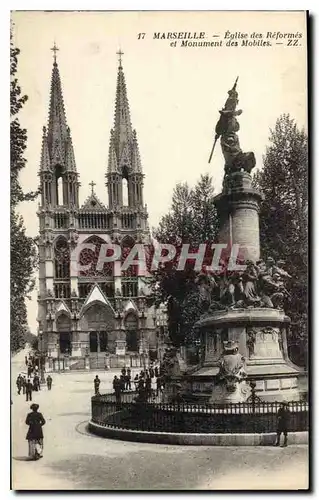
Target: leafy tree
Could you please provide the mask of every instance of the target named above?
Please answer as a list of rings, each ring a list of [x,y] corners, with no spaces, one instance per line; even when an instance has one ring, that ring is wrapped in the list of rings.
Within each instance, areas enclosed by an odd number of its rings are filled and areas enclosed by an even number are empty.
[[[209,260],[210,252],[210,244],[215,241],[218,226],[216,210],[213,204],[214,191],[211,178],[207,175],[202,175],[196,186],[192,190],[186,183],[177,185],[174,189],[171,208],[168,214],[162,218],[157,229],[152,230],[158,243],[171,243],[176,249],[176,258],[160,267],[154,274],[154,291],[158,303],[163,302],[167,303],[168,317],[168,329],[172,342],[177,346],[194,339],[194,325],[201,315],[201,310],[195,281],[198,273],[194,268],[194,261],[188,260],[183,270],[178,270],[178,262],[182,247],[187,242],[190,246],[189,251],[196,253],[200,244],[207,243],[207,250],[204,257]]]
[[[261,245],[264,256],[272,255],[277,260],[282,258],[285,262],[285,268],[292,277],[288,285],[291,298],[287,299],[286,310],[292,321],[292,326],[289,339],[294,361],[299,363],[303,362],[297,352],[303,351],[307,333],[307,324],[304,319],[307,312],[308,245],[307,225],[308,219],[308,142],[304,129],[299,130],[294,120],[284,113],[277,121],[274,130],[270,131],[270,144],[263,159],[265,167],[254,175],[254,185],[263,192],[265,198],[261,205],[260,216]],[[292,347],[297,343],[297,349]]]
[[[10,169],[11,179],[11,208],[10,212],[11,222],[11,351],[15,352],[22,348],[25,344],[25,338],[27,330],[27,314],[25,300],[31,292],[34,286],[33,272],[36,264],[36,248],[34,240],[26,235],[23,219],[17,212],[17,205],[22,202],[34,199],[38,193],[36,192],[24,193],[19,181],[19,176],[20,172],[26,165],[26,160],[24,156],[27,138],[26,130],[22,128],[17,115],[27,100],[27,96],[22,94],[16,74],[17,72],[18,56],[20,52],[18,48],[14,47],[11,34],[10,55],[10,74],[11,78],[10,87],[10,113],[11,117],[10,126]]]

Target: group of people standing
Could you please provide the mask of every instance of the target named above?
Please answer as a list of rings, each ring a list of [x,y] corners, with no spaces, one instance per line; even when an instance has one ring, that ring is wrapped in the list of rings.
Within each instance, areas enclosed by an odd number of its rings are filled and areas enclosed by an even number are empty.
[[[124,391],[130,391],[135,390],[138,394],[142,395],[147,398],[151,396],[154,392],[152,387],[154,379],[156,379],[156,395],[163,391],[163,379],[157,366],[154,369],[151,365],[149,369],[141,370],[140,373],[136,374],[133,380],[134,388],[132,388],[131,376],[131,372],[130,368],[122,368],[120,378],[115,375],[113,381],[113,390],[118,400],[120,396]]]
[[[26,401],[32,401],[32,395],[33,391],[40,391],[41,387],[39,375],[36,373],[34,376],[32,382],[30,378],[27,379],[26,376],[19,374],[16,381],[17,391],[18,395],[20,395],[22,389],[22,394],[26,396]],[[52,377],[48,374],[46,381],[48,390],[51,390],[52,386],[52,381],[53,381]]]

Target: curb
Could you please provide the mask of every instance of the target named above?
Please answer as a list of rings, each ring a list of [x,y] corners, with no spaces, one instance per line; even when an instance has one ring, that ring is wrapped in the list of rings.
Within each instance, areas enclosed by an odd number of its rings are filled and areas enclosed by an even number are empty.
[[[206,434],[184,433],[155,432],[123,429],[100,425],[90,421],[88,423],[88,431],[101,437],[121,440],[162,444],[194,445],[229,446],[272,446],[276,438],[276,433],[254,434]],[[308,444],[308,431],[294,432],[288,434],[288,444]]]

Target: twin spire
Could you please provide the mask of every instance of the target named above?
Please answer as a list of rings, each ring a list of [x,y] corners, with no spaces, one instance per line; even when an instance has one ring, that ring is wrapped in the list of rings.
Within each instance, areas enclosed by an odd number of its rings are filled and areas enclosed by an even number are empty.
[[[65,172],[76,172],[76,166],[70,130],[67,124],[66,116],[63,99],[61,79],[58,66],[56,52],[59,50],[55,43],[52,49],[54,59],[52,71],[48,127],[43,129],[41,164],[41,171],[52,171],[58,166]],[[111,131],[109,152],[108,169],[108,174],[116,173],[126,177],[130,173],[137,173],[142,174],[142,170],[136,133],[132,128],[124,74],[122,64],[122,59],[123,51],[118,51],[119,61],[117,80],[114,122],[114,126]]]
[[[63,99],[61,80],[58,65],[56,61],[56,51],[59,50],[54,43],[54,47],[51,49],[54,53],[54,61],[52,70],[50,96],[48,128],[43,127],[42,149],[41,170],[52,170],[57,166],[61,167],[61,171],[76,172],[76,168],[74,152],[70,131],[67,123]]]

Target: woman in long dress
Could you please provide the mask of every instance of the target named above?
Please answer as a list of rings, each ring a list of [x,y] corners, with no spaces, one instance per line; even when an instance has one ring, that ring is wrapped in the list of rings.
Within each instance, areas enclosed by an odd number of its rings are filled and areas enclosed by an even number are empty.
[[[29,429],[26,436],[29,446],[29,458],[33,460],[37,460],[43,456],[43,434],[42,427],[45,423],[45,420],[42,414],[38,411],[39,405],[34,403],[30,406],[31,412],[27,415],[25,424],[29,426]]]

